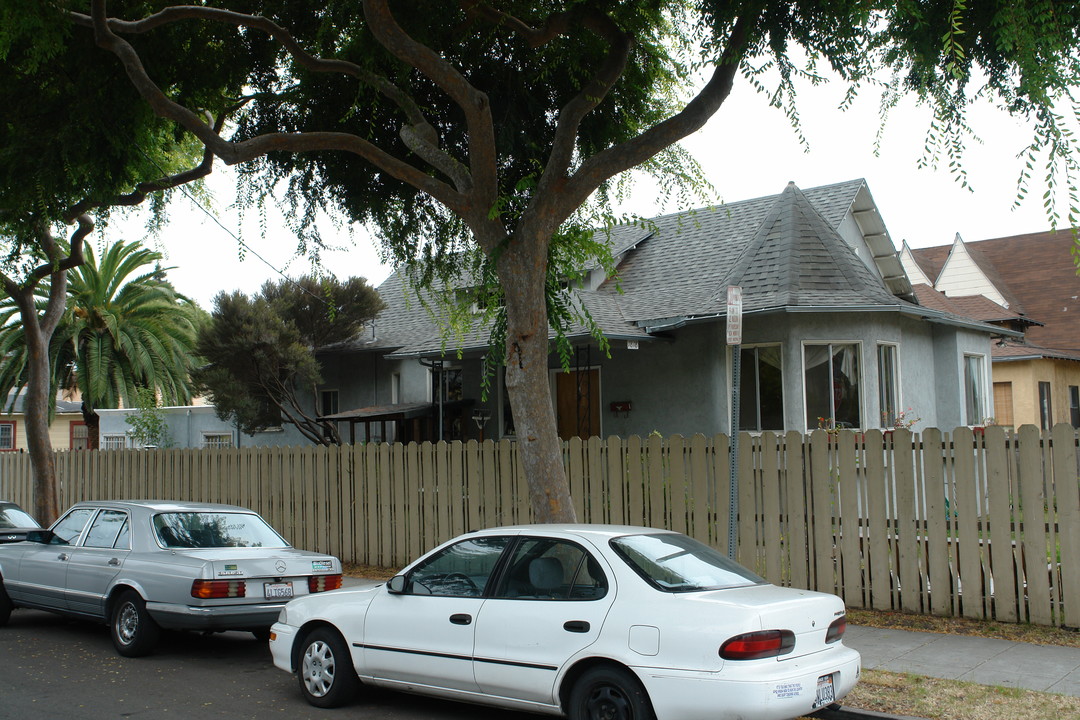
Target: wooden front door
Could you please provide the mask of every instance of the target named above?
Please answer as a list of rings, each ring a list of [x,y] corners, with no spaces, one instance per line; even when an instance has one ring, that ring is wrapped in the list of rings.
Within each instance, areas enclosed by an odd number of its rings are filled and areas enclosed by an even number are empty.
[[[560,372],[555,375],[556,387],[556,410],[559,436],[564,440],[574,437],[586,438],[600,434],[600,406],[599,369],[591,369]]]

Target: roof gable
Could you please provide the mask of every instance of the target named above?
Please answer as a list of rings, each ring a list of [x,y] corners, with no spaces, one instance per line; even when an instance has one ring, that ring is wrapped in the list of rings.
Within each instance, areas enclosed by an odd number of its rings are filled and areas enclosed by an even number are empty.
[[[1014,299],[1009,309],[1021,313],[1030,320],[1043,323],[1043,327],[1031,327],[1026,332],[1027,340],[1034,345],[1065,350],[1080,351],[1080,284],[1072,252],[1075,244],[1072,230],[1064,229],[964,243],[982,268],[991,267],[991,274],[1006,296]],[[915,249],[911,252],[922,263],[928,258],[940,257],[949,246]]]

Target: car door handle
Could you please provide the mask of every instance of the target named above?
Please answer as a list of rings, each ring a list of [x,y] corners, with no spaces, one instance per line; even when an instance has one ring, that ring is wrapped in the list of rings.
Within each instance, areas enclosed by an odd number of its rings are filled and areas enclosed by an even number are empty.
[[[108,565],[113,566],[118,566],[122,563],[121,562],[119,558],[112,558],[108,561]]]
[[[66,561],[69,559],[69,555],[66,553],[60,553],[57,557],[57,559],[62,561]]]
[[[565,631],[579,633],[587,633],[590,629],[590,623],[586,621],[567,621],[563,626]]]
[[[471,624],[472,620],[472,616],[468,614],[462,613],[451,615],[449,619],[452,624],[461,625],[467,625]]]

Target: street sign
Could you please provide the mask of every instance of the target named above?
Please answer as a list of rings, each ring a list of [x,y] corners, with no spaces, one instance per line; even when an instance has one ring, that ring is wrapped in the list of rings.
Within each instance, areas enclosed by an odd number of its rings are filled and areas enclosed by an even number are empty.
[[[740,345],[742,338],[742,290],[741,286],[728,286],[727,291],[727,345]]]

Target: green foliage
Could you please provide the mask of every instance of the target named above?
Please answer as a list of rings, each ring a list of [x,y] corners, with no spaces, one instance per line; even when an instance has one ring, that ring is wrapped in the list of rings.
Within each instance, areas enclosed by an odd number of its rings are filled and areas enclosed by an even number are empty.
[[[313,416],[313,392],[321,380],[321,369],[315,353],[318,348],[354,339],[363,325],[373,319],[384,305],[376,292],[359,277],[344,280],[307,278],[265,284],[260,294],[250,298],[239,292],[218,294],[211,320],[199,333],[198,352],[207,362],[193,374],[200,390],[212,401],[220,418],[235,423],[244,433],[254,433],[289,421],[314,442],[325,442],[328,429]]]
[[[131,427],[129,436],[143,446],[152,446],[160,448],[171,448],[173,444],[163,409],[154,391],[148,388],[140,388],[137,392],[137,400],[134,412],[128,415],[127,422]]]
[[[137,406],[139,389],[152,388],[167,404],[185,404],[191,401],[192,389],[189,373],[195,361],[193,350],[197,328],[204,320],[204,314],[196,305],[178,293],[165,278],[165,270],[158,265],[161,255],[136,243],[116,243],[107,249],[99,264],[91,248],[87,249],[87,262],[69,273],[67,310],[50,342],[51,396],[65,388],[78,388],[88,409]],[[26,345],[22,320],[8,297],[0,307],[0,351],[5,359],[0,366],[0,393],[26,387]],[[41,286],[38,295],[47,293],[47,287]]]

